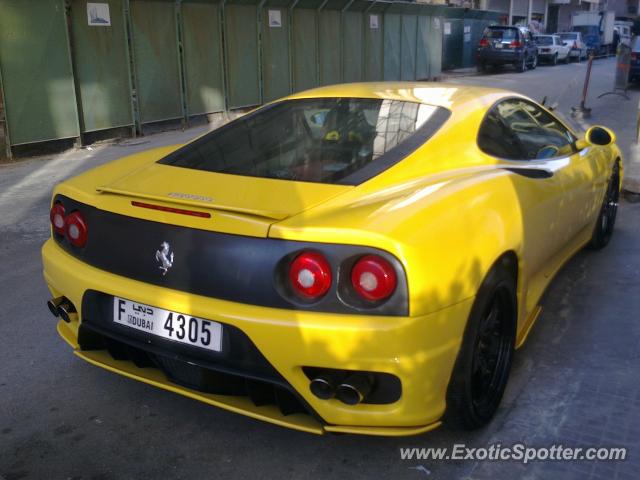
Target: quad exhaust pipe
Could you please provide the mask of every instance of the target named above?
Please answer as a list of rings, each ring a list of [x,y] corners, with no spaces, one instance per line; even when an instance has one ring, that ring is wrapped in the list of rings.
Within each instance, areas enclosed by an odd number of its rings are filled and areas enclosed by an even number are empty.
[[[53,315],[60,318],[66,322],[69,323],[76,314],[77,313],[74,305],[66,297],[62,296],[60,297],[54,298],[47,301],[47,306],[52,314]]]
[[[342,402],[348,405],[356,405],[360,403],[370,394],[374,384],[372,375],[364,372],[357,372],[349,375],[347,372],[335,371],[324,371],[310,381],[310,391],[318,398],[325,400],[335,397]]]

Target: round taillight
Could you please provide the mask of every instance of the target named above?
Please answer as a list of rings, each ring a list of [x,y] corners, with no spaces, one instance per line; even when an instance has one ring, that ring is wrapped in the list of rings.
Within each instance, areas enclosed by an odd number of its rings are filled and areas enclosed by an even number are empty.
[[[88,235],[88,231],[86,223],[82,215],[79,211],[74,211],[66,217],[65,226],[65,232],[67,237],[71,244],[77,247],[83,247],[86,243]]]
[[[389,297],[394,291],[397,285],[397,277],[394,268],[388,261],[381,257],[376,255],[366,255],[359,259],[354,266],[351,273],[352,286],[359,295],[365,299],[371,301],[380,301]]]
[[[50,211],[50,220],[53,228],[56,233],[60,235],[64,235],[65,231],[65,210],[64,206],[60,203],[55,203],[52,207]]]
[[[311,252],[304,252],[297,256],[291,264],[289,272],[289,278],[294,291],[301,296],[307,299],[317,299],[323,296],[330,289],[332,281],[332,275],[330,265],[321,253]]]

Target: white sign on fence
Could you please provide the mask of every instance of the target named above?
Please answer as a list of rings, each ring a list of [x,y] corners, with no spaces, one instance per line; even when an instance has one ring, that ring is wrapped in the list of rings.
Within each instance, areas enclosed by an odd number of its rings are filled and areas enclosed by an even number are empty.
[[[110,26],[111,24],[109,8],[109,3],[87,3],[87,11],[88,25],[93,26]]]
[[[379,16],[376,14],[372,14],[369,16],[370,24],[370,29],[378,29],[379,27]]]
[[[268,10],[269,27],[274,28],[278,28],[282,27],[282,22],[281,11],[279,10]]]

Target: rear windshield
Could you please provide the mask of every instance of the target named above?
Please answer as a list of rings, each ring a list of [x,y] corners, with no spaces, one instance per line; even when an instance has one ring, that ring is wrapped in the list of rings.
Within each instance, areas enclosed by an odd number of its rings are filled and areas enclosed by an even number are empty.
[[[576,40],[577,38],[577,34],[575,33],[561,33],[560,36],[563,40]]]
[[[553,45],[553,37],[549,36],[538,36],[534,38],[536,38],[536,42],[540,45]]]
[[[484,36],[489,39],[498,40],[510,40],[517,39],[517,29],[513,28],[486,28],[484,34]]]
[[[159,161],[162,164],[220,173],[311,182],[345,184],[357,184],[372,177],[401,160],[432,136],[446,121],[450,113],[447,109],[408,101],[353,98],[315,98],[313,99],[287,100],[267,106],[234,121],[196,140]]]

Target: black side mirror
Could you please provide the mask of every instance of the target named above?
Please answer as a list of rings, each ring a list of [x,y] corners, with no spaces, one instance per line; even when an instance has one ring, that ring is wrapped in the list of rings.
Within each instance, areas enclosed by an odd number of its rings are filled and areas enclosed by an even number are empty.
[[[604,127],[600,126],[591,126],[587,131],[585,135],[585,140],[589,143],[593,145],[603,146],[607,146],[611,144],[615,141],[615,134],[610,130]]]

